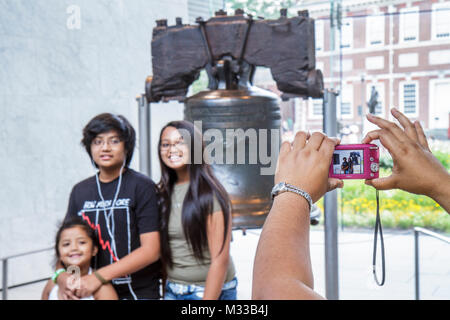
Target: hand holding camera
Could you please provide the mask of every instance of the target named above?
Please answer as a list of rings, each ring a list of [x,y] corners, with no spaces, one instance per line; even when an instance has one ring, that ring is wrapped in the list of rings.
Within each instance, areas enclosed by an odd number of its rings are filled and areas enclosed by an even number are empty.
[[[368,143],[374,140],[379,139],[381,143],[389,152],[393,159],[393,167],[392,174],[388,177],[371,180],[366,180],[366,184],[370,185],[380,190],[385,190],[397,188],[413,193],[426,195],[432,198],[443,206],[448,212],[450,208],[450,202],[449,198],[450,190],[450,175],[438,160],[433,155],[430,150],[422,127],[418,121],[413,123],[403,114],[395,108],[391,110],[392,115],[399,121],[403,129],[396,124],[387,120],[371,115],[366,115],[369,121],[379,126],[380,129],[369,132],[361,143]]]
[[[285,182],[295,186],[307,192],[311,197],[313,203],[320,199],[326,192],[343,186],[342,180],[335,178],[327,178],[329,169],[330,162],[335,146],[339,144],[339,140],[335,138],[330,138],[321,133],[316,132],[311,135],[301,131],[296,134],[292,147],[289,142],[285,142],[281,145],[275,176],[275,184],[281,182]],[[303,174],[293,174],[300,171]]]

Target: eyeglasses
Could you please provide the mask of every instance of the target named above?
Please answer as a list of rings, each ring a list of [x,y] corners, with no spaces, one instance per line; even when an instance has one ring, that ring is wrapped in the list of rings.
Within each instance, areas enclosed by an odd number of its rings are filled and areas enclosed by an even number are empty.
[[[161,151],[167,151],[173,146],[179,149],[185,145],[187,144],[182,140],[180,140],[172,144],[164,142],[165,143],[161,143],[160,148]]]
[[[92,142],[92,146],[99,147],[103,146],[106,142],[109,146],[113,147],[117,147],[122,141],[120,138],[114,137],[106,140],[104,140],[100,138],[95,138]]]

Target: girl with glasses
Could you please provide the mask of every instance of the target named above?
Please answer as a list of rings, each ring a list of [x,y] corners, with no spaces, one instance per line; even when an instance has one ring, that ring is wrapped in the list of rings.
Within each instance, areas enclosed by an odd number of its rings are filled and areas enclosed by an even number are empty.
[[[167,124],[161,131],[159,141],[159,157],[161,169],[161,179],[158,185],[158,198],[161,220],[161,256],[167,279],[164,298],[171,300],[189,300],[212,299],[232,300],[236,299],[237,281],[233,261],[229,254],[231,237],[231,207],[229,198],[224,188],[215,177],[210,166],[202,160],[197,163],[198,157],[194,157],[194,143],[203,156],[204,148],[201,133],[188,121],[175,121]]]

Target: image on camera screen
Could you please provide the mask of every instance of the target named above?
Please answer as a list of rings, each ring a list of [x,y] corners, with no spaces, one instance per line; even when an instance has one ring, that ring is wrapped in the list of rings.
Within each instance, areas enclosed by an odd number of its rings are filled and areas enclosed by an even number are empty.
[[[363,150],[335,150],[333,156],[333,174],[364,174],[364,169]]]

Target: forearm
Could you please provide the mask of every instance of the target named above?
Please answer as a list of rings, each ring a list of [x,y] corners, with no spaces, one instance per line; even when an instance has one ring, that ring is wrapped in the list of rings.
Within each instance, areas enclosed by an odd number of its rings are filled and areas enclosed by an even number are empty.
[[[118,296],[115,290],[111,284],[107,284],[100,287],[100,289],[95,292],[94,295],[94,299],[97,300],[118,300]]]
[[[430,197],[438,203],[443,209],[447,211],[447,213],[450,213],[450,173],[449,175],[448,171],[446,175],[442,177],[442,181],[441,182],[437,184],[437,186],[433,192],[430,196]]]
[[[450,214],[450,192],[446,195],[441,195],[433,197],[433,198],[446,212]]]
[[[128,255],[116,262],[107,266],[101,268],[97,270],[103,278],[107,280],[111,280],[120,277],[131,274],[142,269],[143,268],[159,259],[159,250],[153,249],[154,248],[139,247],[133,251]]]
[[[207,277],[205,286],[205,290],[203,300],[217,300],[220,296],[225,279],[228,267],[228,261],[213,261],[210,266]]]
[[[309,247],[309,206],[307,201],[300,196],[290,192],[286,192],[276,197],[272,208],[265,222],[260,238],[255,259],[253,275],[253,297],[266,299],[287,297],[298,298],[312,293],[313,285],[313,279]],[[283,288],[278,284],[283,283]]]
[[[41,296],[41,300],[48,300],[49,296],[50,293],[54,285],[52,280],[48,280],[44,289]]]

